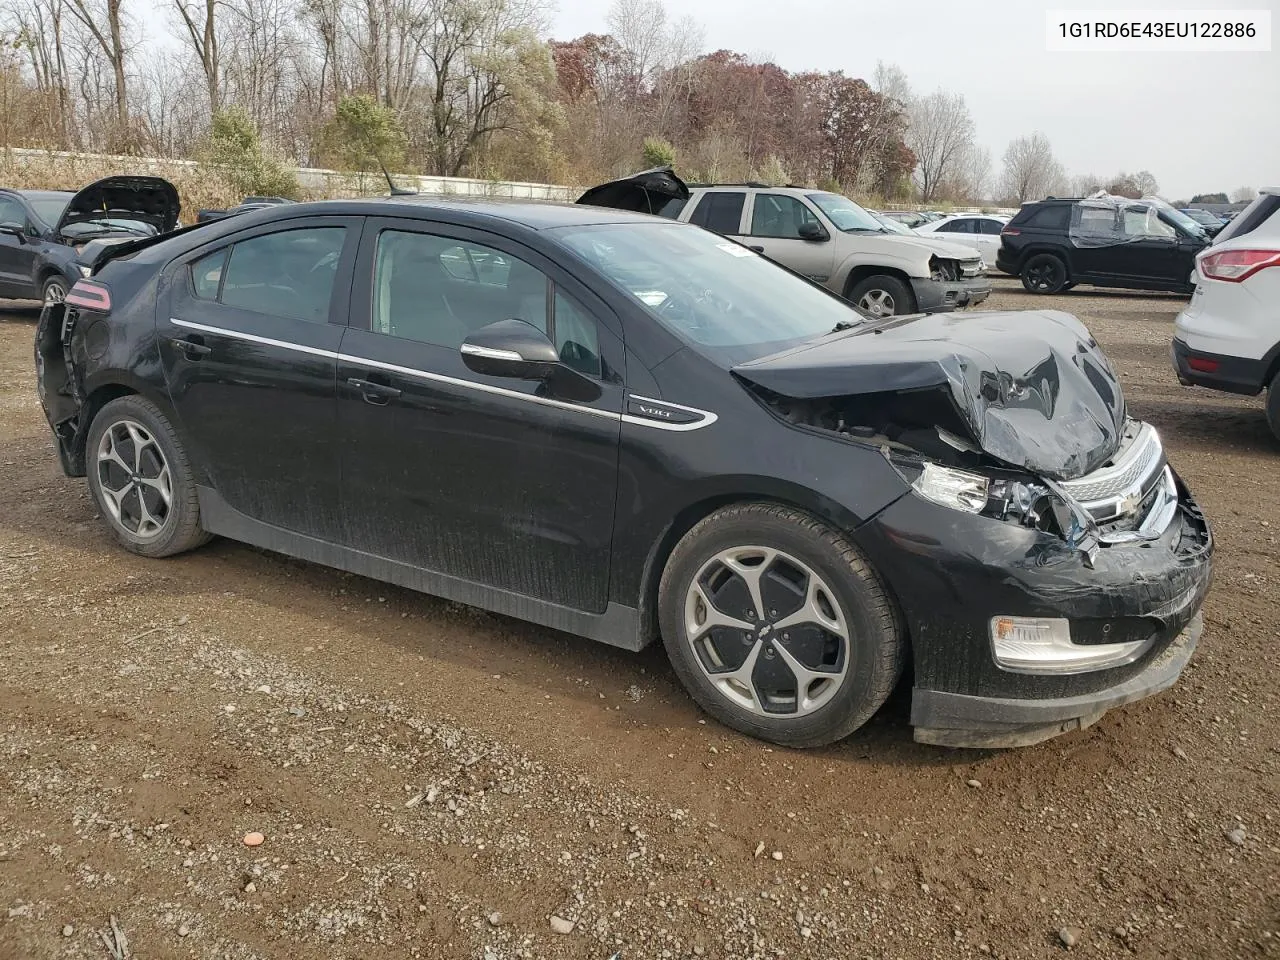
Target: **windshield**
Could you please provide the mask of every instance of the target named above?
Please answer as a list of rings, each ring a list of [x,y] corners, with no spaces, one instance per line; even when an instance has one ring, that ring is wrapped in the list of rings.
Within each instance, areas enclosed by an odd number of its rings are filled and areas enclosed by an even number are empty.
[[[903,223],[881,215],[875,215],[875,219],[889,232],[893,233],[910,235],[914,232]]]
[[[743,246],[704,230],[683,225],[629,223],[563,228],[558,231],[559,239],[683,340],[710,348],[752,348],[729,350],[734,359],[761,356],[863,321],[850,304],[780,267]]]
[[[45,223],[51,226],[57,224],[68,204],[70,199],[70,195],[63,197],[40,198],[28,196],[28,200],[38,217]]]
[[[806,195],[828,218],[836,228],[844,232],[887,232],[885,228],[866,210],[844,196],[830,193],[813,193]]]

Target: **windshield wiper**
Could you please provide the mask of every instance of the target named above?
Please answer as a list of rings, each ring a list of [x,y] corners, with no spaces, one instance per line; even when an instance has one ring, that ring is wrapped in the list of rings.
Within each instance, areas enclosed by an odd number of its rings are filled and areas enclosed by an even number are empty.
[[[866,320],[839,320],[829,333],[836,333],[855,328],[861,325]]]

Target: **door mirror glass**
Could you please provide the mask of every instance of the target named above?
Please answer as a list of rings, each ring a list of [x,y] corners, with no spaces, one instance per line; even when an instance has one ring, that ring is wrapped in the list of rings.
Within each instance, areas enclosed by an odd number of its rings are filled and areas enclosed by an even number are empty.
[[[559,357],[553,344],[543,331],[521,319],[513,318],[495,322],[474,331],[462,342],[460,352],[465,365],[474,372],[491,376],[531,380],[544,380],[551,376],[559,365]]]

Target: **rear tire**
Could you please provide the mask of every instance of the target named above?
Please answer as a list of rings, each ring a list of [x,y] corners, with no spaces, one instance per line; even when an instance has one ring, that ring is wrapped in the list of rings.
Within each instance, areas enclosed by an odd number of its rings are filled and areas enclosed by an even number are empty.
[[[1266,413],[1269,426],[1275,437],[1280,441],[1280,372],[1278,372],[1269,386],[1266,407]]]
[[[1061,258],[1054,254],[1043,253],[1032,256],[1024,263],[1020,275],[1025,291],[1035,294],[1051,295],[1059,293],[1066,289],[1069,279],[1066,265]]]
[[[185,448],[166,416],[157,406],[141,396],[129,395],[110,401],[95,415],[86,442],[86,461],[89,489],[112,536],[124,549],[146,557],[167,557],[198,547],[211,538],[201,527],[196,489]]]
[[[699,522],[678,542],[664,569],[659,588],[659,616],[664,645],[677,675],[696,702],[723,724],[753,736],[789,747],[816,747],[840,740],[865,723],[886,700],[901,675],[907,646],[898,612],[881,580],[850,540],[823,522],[794,508],[768,503],[747,503],[722,508]]]
[[[915,298],[909,286],[899,278],[888,275],[874,275],[860,281],[852,287],[846,298],[864,315],[876,319],[892,316],[914,313],[916,309]]]

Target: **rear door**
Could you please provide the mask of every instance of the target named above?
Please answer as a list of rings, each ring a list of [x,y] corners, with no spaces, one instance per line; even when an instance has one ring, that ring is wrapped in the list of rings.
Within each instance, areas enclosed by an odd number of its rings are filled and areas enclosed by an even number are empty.
[[[362,218],[313,217],[277,222],[244,231],[187,255],[167,270],[168,292],[158,319],[160,355],[174,406],[199,470],[230,508],[251,519],[326,540],[336,540],[341,530],[336,433],[335,381],[338,351],[346,321],[352,272]]]
[[[549,260],[514,240],[484,231],[419,220],[389,218],[369,221],[356,271],[352,323],[343,340],[338,371],[339,437],[347,544],[358,550],[472,584],[588,612],[603,612],[607,601],[624,387],[621,327],[606,305]],[[468,334],[495,321],[519,317],[548,334],[564,362],[594,383],[593,396],[566,397],[542,383],[479,375],[464,365],[459,348]],[[485,602],[465,585],[451,590],[433,589],[470,602]]]
[[[813,280],[823,283],[830,279],[834,260],[834,245],[829,234],[815,212],[801,199],[792,195],[761,191],[753,193],[747,232],[743,242],[772,259]],[[800,235],[800,228],[806,225],[815,226],[822,230],[823,239],[803,239]]]

